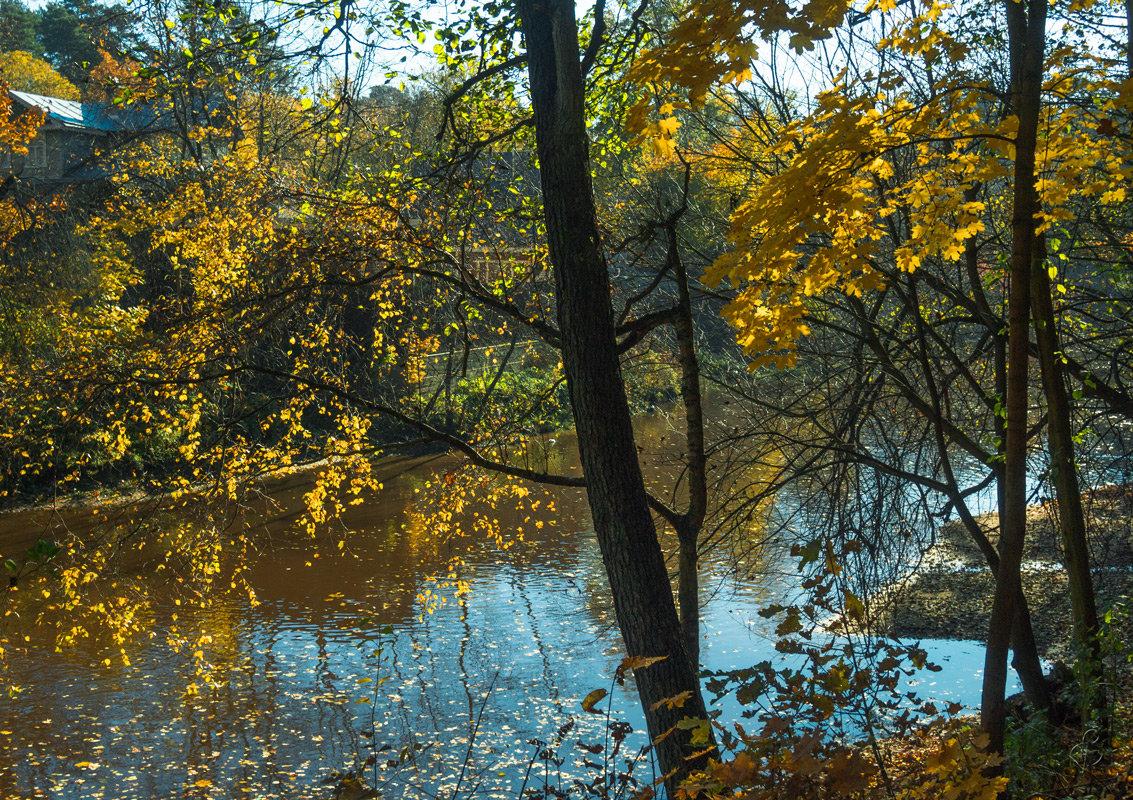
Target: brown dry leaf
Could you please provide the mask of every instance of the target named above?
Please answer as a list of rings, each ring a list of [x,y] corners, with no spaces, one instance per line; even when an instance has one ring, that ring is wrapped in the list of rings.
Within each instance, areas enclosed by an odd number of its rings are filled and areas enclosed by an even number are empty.
[[[962,756],[963,749],[955,739],[950,739],[942,744],[937,752],[928,754],[925,759],[926,768],[931,772],[944,772],[950,770]]]
[[[851,793],[863,791],[870,786],[872,777],[878,772],[874,764],[858,753],[842,752],[834,756],[828,764],[826,772],[834,789],[841,793]]]
[[[669,656],[644,657],[646,656],[636,656],[623,659],[623,666],[628,669],[633,670],[642,669],[664,660]]]
[[[723,763],[712,768],[712,775],[726,787],[733,788],[749,785],[756,779],[758,770],[757,765],[747,752],[741,752],[731,761]]]
[[[615,680],[618,685],[624,685],[626,673],[630,670],[642,669],[663,660],[668,656],[649,657],[643,656],[626,656],[622,660],[615,672]]]
[[[787,720],[780,716],[772,716],[767,721],[760,735],[764,738],[770,738],[786,730],[789,726]]]
[[[650,706],[650,711],[654,711],[663,706],[670,708],[681,708],[692,695],[691,689],[683,692],[671,697],[663,698]]]
[[[601,701],[607,694],[606,689],[596,689],[587,694],[582,701],[582,706],[583,710],[589,713],[599,714],[603,712],[594,708],[595,704]]]

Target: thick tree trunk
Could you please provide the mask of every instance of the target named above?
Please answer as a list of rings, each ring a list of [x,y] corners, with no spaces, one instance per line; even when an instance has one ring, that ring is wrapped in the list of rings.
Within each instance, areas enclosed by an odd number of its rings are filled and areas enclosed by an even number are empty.
[[[909,310],[918,327],[919,355],[929,397],[934,433],[949,496],[966,529],[984,555],[994,576],[998,579],[999,569],[999,555],[971,513],[964,499],[954,472],[943,425],[945,399],[935,378],[928,349],[928,336],[918,289],[919,278],[915,275],[910,279],[908,300]],[[1011,636],[1012,664],[1020,678],[1029,701],[1037,709],[1049,712],[1052,708],[1052,701],[1043,675],[1026,600],[1020,587],[1015,599],[1015,610]],[[997,486],[1002,484],[1001,475],[997,469]],[[977,295],[977,302],[982,302],[983,298]]]
[[[696,673],[686,653],[678,617],[639,466],[616,346],[608,274],[598,232],[591,182],[574,3],[569,0],[517,0],[525,40],[550,259],[555,271],[564,366],[571,397],[592,517],[613,596],[615,612],[629,656],[662,656],[664,660],[634,673],[651,738],[657,742],[656,753],[671,794],[690,771],[704,765],[707,753],[698,756],[689,731],[679,729],[661,738],[684,717],[707,717]],[[671,708],[660,701],[686,694],[684,707]]]
[[[1011,644],[1013,654],[1012,665],[1019,677],[1028,701],[1033,708],[1047,713],[1051,719],[1055,714],[1054,702],[1043,674],[1028,605],[1021,588],[1016,598],[1016,609]],[[1000,402],[1004,402],[1007,392],[1007,341],[1000,331],[983,289],[979,268],[978,251],[974,240],[969,240],[965,258],[970,292],[993,338],[995,393]],[[994,576],[998,575],[999,561],[998,554],[973,518],[958,492],[952,499],[963,519],[965,526],[985,556]],[[997,492],[997,509],[1005,508],[1005,475],[1001,461],[991,465]],[[1002,456],[1006,436],[1005,421],[1001,415],[996,415],[994,421],[995,438],[999,443],[997,455]],[[968,201],[975,200],[979,194],[976,186],[965,195]],[[955,484],[954,478],[949,477],[950,484]]]
[[[1005,0],[1009,36],[1013,109],[1019,121],[1016,139],[1013,187],[1012,245],[1008,315],[1009,331],[1006,412],[1005,474],[999,550],[1000,564],[989,627],[981,706],[981,723],[989,737],[989,749],[995,753],[1003,753],[1005,734],[1005,693],[1008,651],[1016,610],[1016,600],[1021,590],[1020,567],[1025,536],[1030,288],[1039,201],[1035,185],[1035,159],[1045,40],[1046,0],[1028,0],[1026,6],[1013,0]]]

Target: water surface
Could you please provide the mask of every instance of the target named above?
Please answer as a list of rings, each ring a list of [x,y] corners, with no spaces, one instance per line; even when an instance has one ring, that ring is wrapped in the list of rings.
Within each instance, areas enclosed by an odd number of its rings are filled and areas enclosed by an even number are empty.
[[[238,593],[206,608],[196,608],[155,578],[147,588],[155,599],[149,637],[129,644],[130,664],[100,665],[105,651],[90,643],[58,653],[33,637],[26,650],[10,655],[10,679],[26,688],[16,699],[0,701],[0,796],[66,798],[328,798],[336,772],[365,767],[367,779],[395,797],[516,797],[522,786],[588,776],[580,743],[604,742],[607,718],[583,713],[579,702],[592,688],[612,688],[612,714],[640,731],[644,726],[631,686],[614,686],[611,678],[623,655],[606,596],[605,578],[581,491],[535,491],[520,511],[498,508],[504,531],[524,538],[505,550],[473,533],[446,539],[433,535],[413,504],[444,502],[444,494],[421,494],[427,477],[452,473],[456,461],[441,458],[388,462],[383,490],[348,511],[345,536],[335,529],[313,539],[288,531],[305,487],[301,480],[277,489],[274,499],[236,522],[257,530],[263,547],[247,575],[259,604]],[[715,670],[743,667],[773,657],[774,625],[757,611],[796,587],[792,568],[780,559],[754,565],[717,553],[703,561],[703,666]],[[944,671],[918,676],[920,690],[973,705],[977,700],[983,650],[974,644],[924,643]],[[213,685],[207,686],[190,651],[171,652],[166,633],[172,627],[205,638],[199,647]],[[455,555],[463,560],[455,570],[469,591],[434,590],[443,605],[421,600],[433,577],[446,575]],[[0,536],[46,522],[26,514],[0,520]],[[569,444],[549,453],[555,469],[575,469]],[[619,753],[619,765],[645,741],[636,732]],[[659,417],[642,437],[661,441],[668,425]],[[537,757],[549,747],[562,764]],[[636,772],[648,781],[651,767],[642,762]],[[738,706],[724,704],[725,717],[738,714]],[[86,524],[80,513],[69,524]]]

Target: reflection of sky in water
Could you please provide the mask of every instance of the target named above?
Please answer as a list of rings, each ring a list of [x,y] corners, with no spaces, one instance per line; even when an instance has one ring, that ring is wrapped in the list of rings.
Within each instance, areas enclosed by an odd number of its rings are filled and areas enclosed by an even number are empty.
[[[579,701],[591,688],[610,687],[621,644],[607,609],[590,591],[602,573],[594,538],[574,524],[582,508],[561,502],[560,530],[505,554],[490,548],[474,548],[465,572],[472,592],[421,617],[410,600],[434,568],[405,559],[403,543],[384,520],[373,536],[352,539],[353,556],[331,556],[305,568],[308,550],[283,545],[258,563],[251,578],[265,602],[254,608],[243,602],[196,613],[180,606],[181,624],[213,634],[206,649],[220,686],[187,699],[181,695],[194,678],[192,664],[165,648],[161,634],[135,647],[131,667],[91,668],[93,654],[34,651],[12,659],[13,677],[28,688],[17,700],[6,700],[0,736],[0,795],[62,798],[235,797],[329,797],[332,788],[319,784],[335,770],[353,769],[374,755],[377,781],[392,796],[452,796],[478,716],[479,720],[460,794],[516,797],[536,750],[529,739],[551,740],[571,717],[577,724],[557,747],[563,766],[535,763],[530,781],[584,774],[578,741],[601,742],[606,718],[581,712]],[[726,563],[705,560],[704,661],[709,670],[747,666],[773,656],[770,635],[775,625],[757,615],[776,583],[738,580]],[[982,651],[977,645],[925,642],[929,655],[946,669],[917,676],[917,690],[974,706],[978,698]],[[640,731],[644,726],[636,700],[627,686],[613,691],[614,711]],[[154,631],[166,630],[173,606],[156,611]],[[723,704],[725,719],[740,713],[734,702]],[[644,739],[636,733],[623,755],[634,752]]]

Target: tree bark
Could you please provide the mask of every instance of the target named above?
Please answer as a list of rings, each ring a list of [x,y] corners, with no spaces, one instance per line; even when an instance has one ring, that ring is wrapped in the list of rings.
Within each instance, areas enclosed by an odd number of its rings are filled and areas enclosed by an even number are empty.
[[[1016,607],[1016,598],[1021,590],[1020,567],[1025,537],[1029,335],[1031,275],[1035,260],[1036,214],[1040,206],[1035,184],[1035,160],[1045,41],[1046,0],[1028,0],[1025,7],[1023,3],[1006,0],[1005,9],[1008,26],[1011,68],[1012,106],[1018,119],[1013,180],[1012,244],[1008,320],[1009,330],[1006,411],[1005,473],[999,550],[1000,562],[990,620],[981,701],[981,723],[989,738],[989,751],[1002,754],[1005,738],[1005,694],[1008,652]]]
[[[1126,30],[1126,55],[1127,77],[1133,77],[1133,0],[1125,0]]]
[[[617,351],[608,273],[600,241],[593,198],[584,110],[584,97],[574,4],[568,0],[517,0],[525,40],[550,259],[555,273],[563,359],[578,435],[579,448],[593,522],[613,596],[616,615],[629,656],[664,656],[661,662],[634,672],[651,739],[671,797],[684,776],[705,765],[710,748],[694,746],[689,730],[671,730],[683,717],[707,718],[696,672],[685,650],[681,628],[641,474]],[[674,708],[658,702],[686,694],[684,707]]]
[[[1052,479],[1055,486],[1071,601],[1074,633],[1087,669],[1082,671],[1082,697],[1095,713],[1105,716],[1105,699],[1097,686],[1100,658],[1097,639],[1098,618],[1080,489],[1076,468],[1070,407],[1061,360],[1061,350],[1052,301],[1050,278],[1045,265],[1045,242],[1040,235],[1038,245],[1040,260],[1032,278],[1032,309],[1048,418],[1048,436]]]
[[[689,505],[677,529],[679,549],[678,587],[680,618],[687,653],[695,670],[699,668],[699,646],[700,636],[698,562],[699,535],[703,528],[707,507],[707,476],[705,446],[703,402],[701,392],[699,362],[695,346],[695,331],[687,271],[679,252],[674,223],[669,228],[669,256],[677,283],[678,305],[674,324],[682,372],[680,391],[686,418],[686,446]]]

